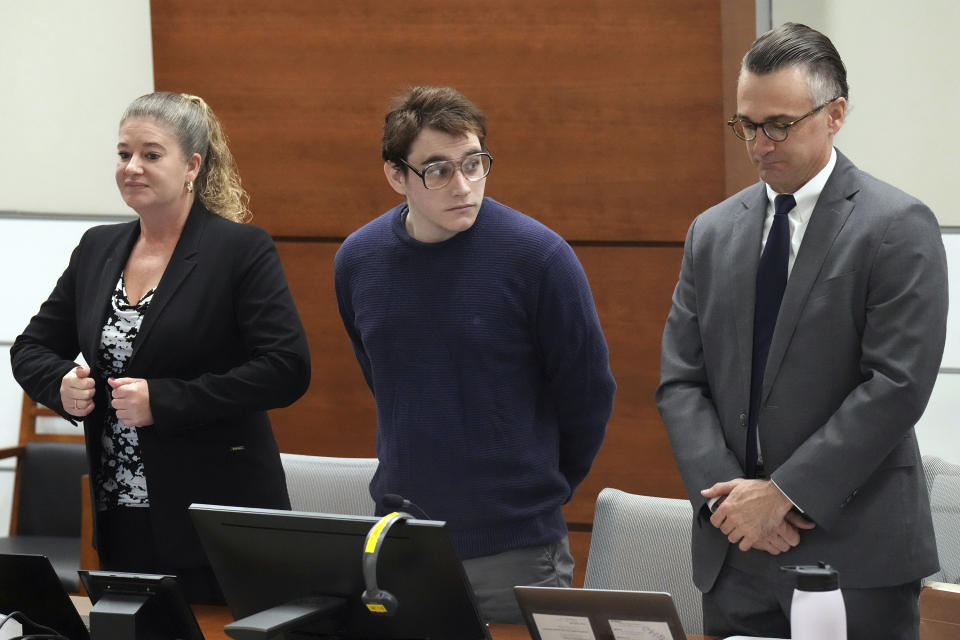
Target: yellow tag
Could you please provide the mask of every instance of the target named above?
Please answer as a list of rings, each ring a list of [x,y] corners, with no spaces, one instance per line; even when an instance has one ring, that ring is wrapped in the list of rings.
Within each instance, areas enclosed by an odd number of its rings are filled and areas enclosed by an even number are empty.
[[[382,517],[374,526],[371,530],[368,536],[365,548],[365,553],[373,553],[377,542],[384,529],[389,523],[401,515],[397,512],[393,512]]]
[[[370,603],[365,606],[369,609],[368,610],[374,613],[385,613],[388,611],[384,605],[377,603]]]

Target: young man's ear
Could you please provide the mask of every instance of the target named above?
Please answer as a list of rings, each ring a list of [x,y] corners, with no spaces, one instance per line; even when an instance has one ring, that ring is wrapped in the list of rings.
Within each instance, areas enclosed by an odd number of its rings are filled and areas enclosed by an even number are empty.
[[[393,189],[400,195],[405,196],[406,194],[406,187],[405,174],[397,165],[389,161],[384,161],[384,172],[388,182]]]

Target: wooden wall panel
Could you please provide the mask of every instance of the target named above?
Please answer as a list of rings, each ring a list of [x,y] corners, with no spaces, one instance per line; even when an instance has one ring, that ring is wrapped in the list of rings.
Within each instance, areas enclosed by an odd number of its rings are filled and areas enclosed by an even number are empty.
[[[722,47],[721,51],[723,99],[725,120],[737,112],[736,90],[741,60],[756,36],[756,9],[755,0],[722,0],[721,5],[722,37]],[[727,130],[724,140],[724,178],[725,182],[724,197],[732,195],[757,181],[757,170],[749,160],[744,143]]]
[[[352,1],[250,0],[198,4],[185,0],[152,0],[156,88],[201,94],[223,119],[260,224],[277,236],[340,238],[394,204],[395,196],[383,180],[379,150],[383,114],[392,95],[413,84],[450,84],[460,89],[488,113],[490,146],[496,157],[488,194],[540,219],[570,240],[680,241],[691,218],[723,195],[723,109],[720,76],[720,8],[715,2],[676,2],[672,0],[628,0],[593,2],[490,0],[474,6],[442,0],[421,0],[413,4],[363,0]]]
[[[278,249],[300,314],[308,334],[312,368],[311,385],[306,395],[290,407],[271,412],[271,418],[281,451],[301,454],[354,457],[376,457],[375,447],[376,415],[372,395],[364,380],[338,312],[333,281],[333,258],[340,244],[325,242],[285,242],[278,242]]]
[[[573,580],[571,586],[578,588],[583,587],[584,583],[586,565],[589,552],[589,547],[591,540],[592,532],[584,531],[570,531],[568,534],[570,549],[575,561]]]
[[[577,247],[576,251],[588,275],[611,355],[611,366],[618,385],[614,409],[605,441],[590,473],[566,508],[568,522],[592,523],[595,498],[603,487],[614,487],[633,493],[671,497],[683,497],[683,487],[673,459],[666,433],[654,404],[654,395],[659,378],[660,338],[668,311],[682,256],[681,248],[603,247]]]

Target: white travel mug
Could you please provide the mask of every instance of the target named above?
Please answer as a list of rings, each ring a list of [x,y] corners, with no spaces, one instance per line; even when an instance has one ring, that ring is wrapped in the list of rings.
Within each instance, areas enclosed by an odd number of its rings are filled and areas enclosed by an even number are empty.
[[[791,634],[792,640],[847,640],[847,629],[845,609],[837,570],[820,561],[817,565],[781,567],[781,570],[795,574],[796,584],[793,594],[790,616]]]

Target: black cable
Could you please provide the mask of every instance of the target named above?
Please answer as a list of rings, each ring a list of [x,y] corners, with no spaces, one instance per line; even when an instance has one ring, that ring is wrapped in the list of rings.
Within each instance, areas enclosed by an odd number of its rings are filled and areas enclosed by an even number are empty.
[[[381,503],[386,510],[393,511],[407,511],[412,507],[416,509],[421,513],[423,518],[429,520],[431,519],[427,513],[418,505],[398,494],[392,493],[387,493],[382,496]]]
[[[10,639],[13,640],[70,640],[68,638],[57,631],[49,627],[35,622],[22,612],[18,611],[14,611],[5,616],[0,622],[0,628],[10,620],[13,619],[20,622],[21,626],[28,625],[46,632],[41,634],[26,634]]]
[[[22,615],[22,612],[14,611],[9,614],[5,615],[3,619],[0,622],[0,628],[10,620],[12,619],[16,619],[15,616]]]

